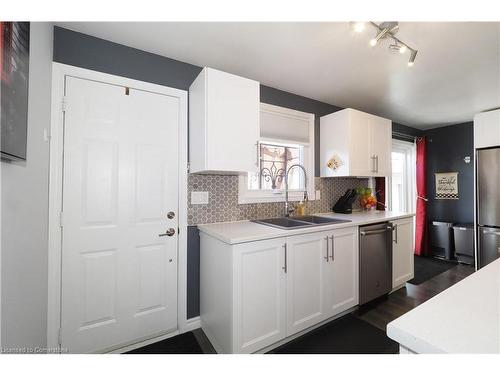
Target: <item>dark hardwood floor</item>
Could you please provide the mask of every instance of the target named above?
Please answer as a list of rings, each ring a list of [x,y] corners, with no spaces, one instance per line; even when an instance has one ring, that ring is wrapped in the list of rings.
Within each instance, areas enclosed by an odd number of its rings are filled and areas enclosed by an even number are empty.
[[[388,323],[402,315],[460,281],[474,272],[474,267],[465,265],[458,264],[458,265],[426,281],[419,285],[413,285],[406,282],[406,286],[396,291],[388,296],[361,307],[355,314],[359,318],[371,324],[380,329],[385,331]]]

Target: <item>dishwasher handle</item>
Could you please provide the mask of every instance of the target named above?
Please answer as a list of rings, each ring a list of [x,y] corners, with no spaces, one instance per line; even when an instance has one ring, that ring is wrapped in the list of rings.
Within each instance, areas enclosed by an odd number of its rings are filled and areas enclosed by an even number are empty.
[[[387,226],[386,228],[382,229],[366,231],[360,231],[360,235],[364,236],[369,235],[380,234],[389,231],[393,230],[393,227],[391,226]]]

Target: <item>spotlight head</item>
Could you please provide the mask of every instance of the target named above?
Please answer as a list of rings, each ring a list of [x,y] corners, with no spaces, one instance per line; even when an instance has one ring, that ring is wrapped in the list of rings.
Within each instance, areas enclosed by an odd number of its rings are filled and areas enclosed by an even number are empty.
[[[415,64],[414,63],[417,53],[417,50],[411,50],[410,59],[409,57],[408,66],[411,67]]]
[[[383,29],[379,29],[379,30],[375,38],[370,41],[370,45],[373,46],[377,45],[378,41],[384,37],[386,36],[389,31],[388,27]]]

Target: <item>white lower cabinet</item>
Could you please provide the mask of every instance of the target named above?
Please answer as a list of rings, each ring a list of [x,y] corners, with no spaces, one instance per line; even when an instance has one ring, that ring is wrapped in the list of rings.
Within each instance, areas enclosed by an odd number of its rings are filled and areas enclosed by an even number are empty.
[[[200,232],[201,245],[200,258],[200,311],[202,328],[218,352],[229,353],[253,353],[345,311],[358,304],[358,227],[351,227],[295,236],[230,245]]]
[[[359,267],[358,232],[357,227],[336,230],[329,233],[330,240],[328,247],[329,260],[323,263],[323,285],[325,285],[323,300],[324,310],[324,317],[329,318],[357,305],[359,300]]]
[[[397,288],[403,285],[414,277],[414,249],[413,218],[407,218],[403,219],[395,220],[392,223],[394,228],[393,233],[393,267],[392,288]]]
[[[324,298],[326,294],[326,289],[330,289],[325,284],[325,279],[324,274],[328,271],[324,266],[326,263],[326,243],[330,232],[320,232],[305,235],[301,235],[287,238],[286,242],[287,258],[286,290],[287,300],[287,334],[292,335],[324,320],[325,307],[324,309]]]
[[[233,304],[233,353],[250,353],[272,344],[286,337],[286,275],[284,271],[285,257],[285,239],[250,242],[234,246]]]

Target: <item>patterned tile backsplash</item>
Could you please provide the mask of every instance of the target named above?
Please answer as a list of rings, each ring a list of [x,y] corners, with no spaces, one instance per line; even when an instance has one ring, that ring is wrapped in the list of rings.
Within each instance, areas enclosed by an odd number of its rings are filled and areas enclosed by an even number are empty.
[[[238,204],[238,176],[224,175],[204,175],[190,174],[188,178],[188,224],[193,225],[207,223],[268,218],[281,216],[283,212],[283,202],[271,203]],[[348,188],[368,187],[368,179],[358,178],[317,178],[315,180],[315,189],[321,191],[321,199],[307,202],[306,213],[310,214],[331,211],[332,206]],[[205,205],[191,205],[191,195],[192,191],[204,191],[209,192],[209,203]],[[359,207],[357,199],[352,208]]]

